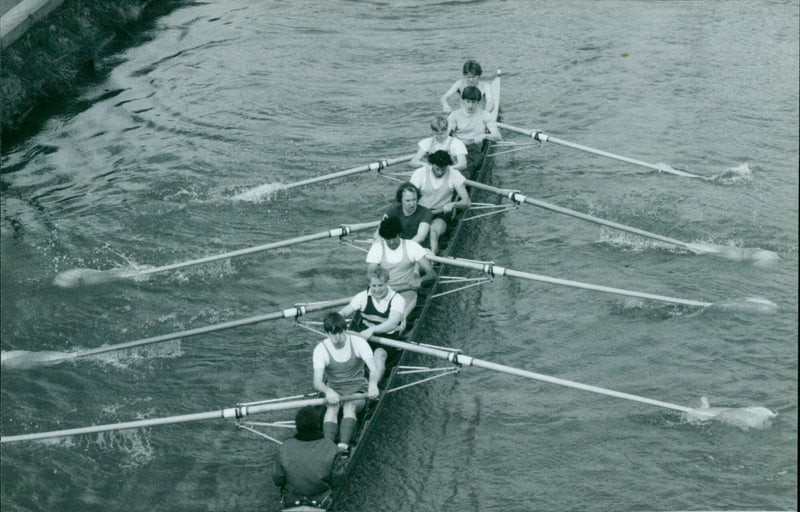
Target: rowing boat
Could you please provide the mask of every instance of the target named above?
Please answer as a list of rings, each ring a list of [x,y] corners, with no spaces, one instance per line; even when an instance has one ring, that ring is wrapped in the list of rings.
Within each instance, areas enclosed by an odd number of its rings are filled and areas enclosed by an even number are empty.
[[[383,411],[387,393],[400,377],[400,369],[404,367],[409,357],[409,351],[401,350],[399,357],[390,358],[387,364],[385,376],[379,384],[381,394],[378,400],[370,402],[358,416],[357,430],[354,436],[346,465],[346,473],[350,474],[360,458],[364,455],[367,444]],[[437,279],[431,286],[420,289],[418,302],[408,319],[409,324],[413,323],[413,327],[408,332],[407,339],[417,339],[417,335],[424,324],[424,320],[441,286],[441,272],[445,265],[436,267]],[[284,503],[284,512],[320,512],[334,509],[345,487],[335,489],[318,503]],[[464,227],[464,212],[462,211],[451,223],[445,236],[440,253],[446,257],[453,257]],[[479,169],[475,172],[474,182],[484,181],[490,172],[492,159],[487,155],[491,144],[488,140],[482,146],[483,160]],[[493,93],[499,102],[500,94],[500,79],[498,75],[492,82]],[[469,189],[471,200],[478,191],[475,187]]]

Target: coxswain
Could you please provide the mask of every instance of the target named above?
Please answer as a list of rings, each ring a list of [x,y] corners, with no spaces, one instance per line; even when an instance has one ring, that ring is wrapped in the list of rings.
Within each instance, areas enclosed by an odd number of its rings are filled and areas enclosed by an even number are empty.
[[[320,428],[321,416],[317,408],[307,406],[298,411],[295,418],[296,433],[293,438],[286,439],[280,447],[272,480],[281,490],[283,507],[306,506],[322,507],[329,498],[331,489],[343,485],[345,480],[345,459],[341,457],[341,452],[333,441],[324,437]]]

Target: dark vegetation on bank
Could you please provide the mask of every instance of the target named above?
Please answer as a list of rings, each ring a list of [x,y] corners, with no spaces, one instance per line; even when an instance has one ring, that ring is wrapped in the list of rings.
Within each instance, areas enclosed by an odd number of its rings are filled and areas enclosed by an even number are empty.
[[[53,104],[74,95],[78,87],[99,79],[107,70],[103,68],[104,59],[125,48],[141,44],[157,18],[188,2],[184,0],[66,0],[59,8],[33,26],[1,53],[0,62],[0,125],[4,150],[21,138],[36,131],[43,121],[53,113]]]

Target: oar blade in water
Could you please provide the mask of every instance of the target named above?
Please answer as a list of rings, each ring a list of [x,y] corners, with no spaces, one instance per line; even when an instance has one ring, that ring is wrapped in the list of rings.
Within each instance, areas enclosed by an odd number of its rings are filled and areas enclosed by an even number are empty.
[[[771,426],[772,420],[778,414],[768,409],[760,406],[736,408],[711,407],[707,397],[701,397],[701,407],[690,411],[686,413],[686,417],[690,422],[697,423],[701,423],[712,420],[718,421],[728,425],[737,427],[743,429],[763,429]]]
[[[716,303],[714,307],[722,310],[729,311],[765,313],[776,313],[779,309],[777,304],[765,298],[759,297],[746,297],[748,298],[737,299]]]
[[[274,193],[283,189],[285,185],[282,183],[267,183],[244,191],[237,194],[232,197],[233,201],[259,202],[263,200],[271,198]]]
[[[35,352],[22,350],[15,350],[13,351],[6,351],[0,352],[0,366],[4,370],[24,370],[42,366],[52,365],[57,364],[71,358],[71,354],[62,352],[50,351]]]
[[[778,254],[774,252],[758,248],[745,248],[708,243],[691,243],[688,247],[695,252],[714,255],[727,259],[740,262],[750,262],[758,266],[769,266],[781,260]]]
[[[73,288],[86,285],[95,285],[133,278],[146,278],[146,274],[130,269],[119,269],[99,270],[84,268],[75,268],[59,273],[54,280],[54,285],[60,288]]]

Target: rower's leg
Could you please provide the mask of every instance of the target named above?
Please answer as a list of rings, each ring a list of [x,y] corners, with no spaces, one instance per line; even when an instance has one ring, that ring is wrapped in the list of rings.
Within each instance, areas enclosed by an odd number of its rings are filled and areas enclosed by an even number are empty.
[[[323,421],[323,433],[324,437],[334,442],[336,441],[336,437],[339,431],[338,419],[339,405],[328,405]]]
[[[364,406],[364,401],[362,400],[356,401],[346,402],[343,407],[343,417],[339,431],[340,445],[344,445],[349,446],[349,443],[352,438],[356,428],[356,413],[359,405]]]
[[[381,348],[376,348],[373,355],[374,360],[377,370],[378,377],[378,381],[380,381],[384,375],[386,366],[386,362],[388,355],[385,349]]]
[[[406,304],[403,316],[405,320],[412,311],[416,305],[417,301],[417,292],[412,290],[408,290],[399,294],[404,298]]]
[[[430,238],[430,247],[433,254],[436,255],[438,252],[438,244],[440,236],[444,234],[447,229],[447,225],[445,221],[441,218],[437,218],[432,221],[430,228],[429,234]]]

